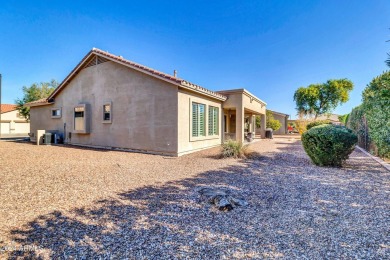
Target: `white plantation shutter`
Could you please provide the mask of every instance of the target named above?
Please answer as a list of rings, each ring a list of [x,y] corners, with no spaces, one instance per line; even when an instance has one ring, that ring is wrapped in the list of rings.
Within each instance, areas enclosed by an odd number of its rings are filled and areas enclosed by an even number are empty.
[[[205,106],[204,104],[192,103],[192,136],[194,137],[201,136],[205,136]]]
[[[205,136],[205,105],[203,104],[198,104],[199,110],[199,136]]]
[[[192,136],[194,137],[198,136],[199,132],[198,130],[199,121],[198,104],[194,103],[192,103]]]
[[[213,135],[213,107],[211,106],[209,106],[208,115],[208,133],[209,135]]]
[[[219,124],[219,120],[218,115],[219,117],[219,112],[217,107],[214,107],[213,114],[213,133],[214,135],[218,135],[219,130],[218,128]]]
[[[208,133],[210,135],[218,135],[218,118],[219,114],[218,109],[217,107],[209,106],[209,113],[208,124],[209,128]]]

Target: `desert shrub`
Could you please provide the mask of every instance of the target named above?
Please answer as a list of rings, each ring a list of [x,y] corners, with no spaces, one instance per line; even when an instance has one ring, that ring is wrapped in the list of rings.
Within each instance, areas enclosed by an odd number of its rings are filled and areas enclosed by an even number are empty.
[[[302,143],[306,152],[314,164],[321,166],[332,166],[341,167],[343,162],[348,158],[350,154],[354,149],[355,145],[357,142],[357,137],[351,130],[341,126],[337,126],[328,124],[318,126],[314,127],[307,131],[302,136]]]
[[[267,110],[266,113],[266,127],[269,128],[273,129],[275,131],[279,130],[281,126],[281,124],[278,120],[274,119],[273,115],[271,111]]]
[[[306,132],[307,128],[306,130],[307,125],[310,121],[306,119],[300,118],[302,119],[297,119],[295,122],[296,128],[301,135],[305,132]]]
[[[225,158],[233,157],[234,158],[245,158],[245,154],[247,147],[240,142],[233,140],[229,139],[231,140],[229,140],[222,144],[222,157]]]
[[[275,131],[279,130],[281,126],[281,124],[278,120],[272,119],[271,121],[270,119],[267,123],[267,128],[270,128],[274,130]]]
[[[314,121],[307,124],[306,129],[307,130],[308,130],[316,126],[317,126],[325,124],[330,124],[332,123],[328,120],[317,120],[319,121]]]
[[[378,155],[382,157],[390,157],[390,70],[377,77],[372,80],[363,92],[363,104],[362,104],[369,131],[370,137],[378,148]]]

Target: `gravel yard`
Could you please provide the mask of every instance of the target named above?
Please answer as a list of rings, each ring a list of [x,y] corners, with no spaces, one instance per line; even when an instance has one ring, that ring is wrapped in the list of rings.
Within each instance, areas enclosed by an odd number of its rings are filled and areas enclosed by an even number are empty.
[[[0,141],[0,258],[70,258],[85,259],[99,257],[103,259],[117,258],[142,259],[156,258],[221,259],[242,258],[373,259],[390,258],[390,172],[362,153],[356,150],[343,168],[322,168],[312,165],[304,152],[299,140],[289,137],[278,137],[272,140],[262,140],[252,144],[250,149],[261,155],[249,160],[216,159],[219,149],[212,149],[176,158],[124,152],[84,149],[62,146],[35,146],[28,143]],[[245,198],[249,205],[226,212],[222,212],[199,200],[199,195],[195,190],[201,186],[227,188]]]

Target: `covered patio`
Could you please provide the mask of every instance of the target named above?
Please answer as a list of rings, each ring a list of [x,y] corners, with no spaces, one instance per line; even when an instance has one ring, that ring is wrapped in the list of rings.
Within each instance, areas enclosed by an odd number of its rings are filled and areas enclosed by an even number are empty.
[[[222,128],[224,132],[223,141],[231,139],[243,142],[254,138],[256,131],[256,116],[260,116],[261,125],[260,132],[262,138],[266,137],[265,136],[266,114],[266,103],[244,89],[235,89],[237,90],[218,91],[229,98],[223,103],[223,113]]]

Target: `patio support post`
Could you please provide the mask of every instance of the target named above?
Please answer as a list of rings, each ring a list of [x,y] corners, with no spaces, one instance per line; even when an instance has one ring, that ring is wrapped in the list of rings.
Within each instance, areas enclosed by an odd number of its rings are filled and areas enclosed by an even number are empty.
[[[252,124],[251,131],[254,135],[255,134],[256,128],[256,116],[254,115],[252,115]]]
[[[263,114],[261,116],[261,138],[265,138],[266,121],[266,116],[267,115]]]
[[[229,109],[227,116],[226,129],[226,133],[230,133],[231,132],[230,125],[231,113]]]
[[[236,140],[242,142],[244,142],[244,109],[242,105],[238,105],[236,109]]]

